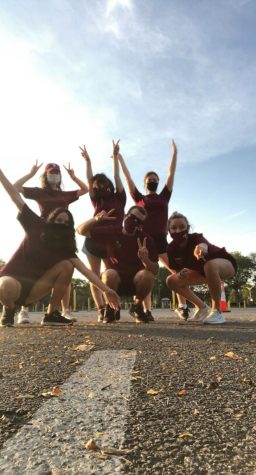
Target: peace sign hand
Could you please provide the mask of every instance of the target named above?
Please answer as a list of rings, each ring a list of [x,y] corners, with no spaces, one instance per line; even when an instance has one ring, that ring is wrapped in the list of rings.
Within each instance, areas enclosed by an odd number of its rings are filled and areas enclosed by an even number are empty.
[[[172,140],[172,153],[173,157],[175,155],[177,155],[177,148],[176,144],[174,140]]]
[[[81,154],[83,158],[87,161],[91,160],[90,159],[89,155],[86,149],[85,145],[82,146],[84,147],[79,146],[80,151],[81,149]]]
[[[112,139],[113,149],[113,156],[117,156],[119,153],[120,147],[119,145],[120,139],[115,143],[114,139],[113,141]]]
[[[75,177],[75,174],[73,169],[71,168],[70,167],[70,162],[68,162],[68,166],[67,168],[64,164],[63,166],[71,178],[72,179],[76,178]]]
[[[146,246],[147,237],[146,239],[146,236],[143,240],[143,242],[141,242],[140,238],[137,238],[138,248],[138,252],[137,254],[140,259],[142,262],[146,259],[148,258],[148,250]]]
[[[34,165],[33,165],[31,169],[30,173],[33,177],[35,175],[42,165],[42,162],[39,166],[38,164],[38,160],[37,159]]]

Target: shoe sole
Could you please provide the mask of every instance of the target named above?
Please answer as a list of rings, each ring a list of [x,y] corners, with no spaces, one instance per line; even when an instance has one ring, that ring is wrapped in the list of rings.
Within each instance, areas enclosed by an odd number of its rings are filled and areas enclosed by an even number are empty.
[[[209,320],[208,322],[207,318],[204,322],[204,324],[210,324],[212,325],[217,324],[215,325],[220,324],[221,324],[225,323],[225,319],[224,319],[220,321],[213,321]]]
[[[50,323],[46,322],[47,323],[41,322],[41,325],[44,326],[72,326],[73,324],[73,322],[69,323],[54,323],[48,322]]]
[[[17,322],[17,325],[25,325],[30,324],[30,322],[28,319],[27,321]]]
[[[1,329],[2,328],[9,327],[14,327],[14,324],[0,324]]]

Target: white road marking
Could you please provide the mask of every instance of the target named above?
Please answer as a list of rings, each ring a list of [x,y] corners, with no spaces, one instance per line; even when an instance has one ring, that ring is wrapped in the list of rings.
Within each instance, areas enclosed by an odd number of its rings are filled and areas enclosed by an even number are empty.
[[[99,459],[99,452],[92,452],[85,448],[88,439],[93,438],[100,447],[118,448],[122,447],[128,408],[130,389],[131,373],[135,362],[136,352],[129,350],[111,351],[96,351],[61,387],[64,396],[51,398],[44,403],[34,415],[30,423],[22,427],[17,434],[6,442],[0,452],[0,474],[5,475],[60,475],[69,474],[84,475],[91,474],[96,475],[122,473],[122,467],[126,460],[121,456],[111,456],[107,459]]]

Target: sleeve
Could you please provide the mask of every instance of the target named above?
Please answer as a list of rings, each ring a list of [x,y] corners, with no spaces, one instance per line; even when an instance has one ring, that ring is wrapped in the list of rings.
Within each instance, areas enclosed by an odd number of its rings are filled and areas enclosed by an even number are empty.
[[[205,243],[209,245],[210,245],[209,241],[202,235],[204,234],[199,233],[195,233],[192,235],[190,236],[193,236],[193,245],[195,246],[201,243]]]
[[[130,193],[132,198],[137,205],[143,203],[144,205],[144,195],[141,194],[135,186],[135,190],[134,193]]]
[[[76,191],[69,191],[63,192],[66,203],[69,204],[79,199],[78,192],[78,190],[74,190]]]
[[[118,200],[122,203],[123,207],[125,207],[126,203],[126,193],[123,187],[123,190],[120,192],[116,191],[116,196]]]
[[[166,200],[168,203],[170,199],[172,194],[172,190],[169,190],[167,186],[165,185],[161,192],[160,191],[160,196]]]
[[[42,195],[42,189],[38,187],[22,187],[23,192],[23,196],[28,199],[31,199],[35,200],[39,199]]]
[[[42,225],[43,220],[35,213],[25,204],[20,212],[17,217],[18,220],[24,229],[26,233],[37,227]]]

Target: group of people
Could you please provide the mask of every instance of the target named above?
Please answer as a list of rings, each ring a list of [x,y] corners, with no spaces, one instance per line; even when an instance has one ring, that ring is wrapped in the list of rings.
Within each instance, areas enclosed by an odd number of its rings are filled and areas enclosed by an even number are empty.
[[[42,166],[36,163],[28,174],[12,184],[0,169],[0,181],[19,211],[18,219],[25,231],[25,237],[16,252],[0,271],[0,301],[3,305],[0,326],[13,326],[17,306],[22,307],[17,319],[20,324],[29,323],[28,306],[50,294],[50,299],[47,311],[41,323],[45,325],[72,325],[75,318],[70,312],[69,305],[72,275],[75,268],[90,281],[91,293],[98,311],[98,322],[111,323],[120,319],[121,296],[133,296],[134,300],[129,311],[137,323],[145,323],[154,320],[151,310],[151,295],[160,262],[171,272],[166,282],[169,289],[176,292],[179,305],[177,311],[181,319],[212,324],[224,323],[225,319],[220,310],[221,282],[232,277],[236,271],[236,261],[227,251],[208,242],[202,234],[190,233],[189,221],[182,213],[174,212],[168,220],[168,208],[173,188],[177,159],[177,146],[172,140],[172,154],[164,187],[158,193],[159,177],[155,171],[147,172],[144,179],[144,195],[137,189],[120,151],[119,141],[113,142],[112,154],[115,185],[104,173],[93,174],[91,160],[85,146],[79,148],[86,165],[87,185],[76,176],[70,165],[65,169],[79,188],[74,191],[63,191],[61,187],[62,176],[59,164],[48,163],[41,177],[41,187],[24,187],[25,183],[35,175]],[[75,230],[73,217],[68,208],[70,204],[88,192],[94,210],[93,217],[82,223]],[[191,285],[208,284],[212,302],[211,309],[192,291]],[[85,237],[83,250],[89,265],[89,269],[77,255],[75,232]],[[131,196],[135,204],[125,214],[126,194],[120,175],[120,167],[123,173]],[[23,197],[37,201],[41,213],[40,217],[27,206]],[[193,315],[189,317],[187,301],[196,306]],[[167,232],[171,237],[171,243],[167,242]]]

